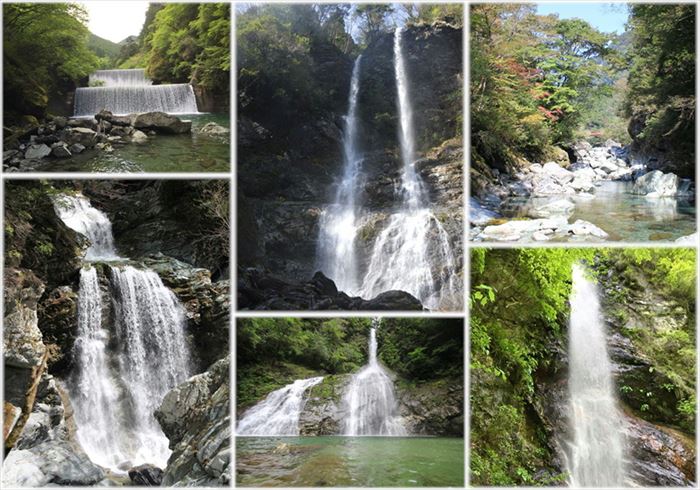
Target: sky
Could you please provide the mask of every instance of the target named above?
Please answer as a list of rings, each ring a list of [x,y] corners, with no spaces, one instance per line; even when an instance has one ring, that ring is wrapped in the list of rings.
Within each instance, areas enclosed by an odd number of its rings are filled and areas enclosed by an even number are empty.
[[[578,18],[584,20],[599,30],[608,33],[616,32],[620,34],[624,31],[624,27],[628,17],[628,12],[624,4],[598,3],[536,3],[537,9],[537,13],[541,15],[558,14],[560,18],[567,18],[565,19]]]
[[[132,35],[136,36],[140,33],[145,17],[149,2],[137,1],[93,1],[83,3],[88,13],[88,27],[90,31],[98,36],[111,41],[117,43]]]

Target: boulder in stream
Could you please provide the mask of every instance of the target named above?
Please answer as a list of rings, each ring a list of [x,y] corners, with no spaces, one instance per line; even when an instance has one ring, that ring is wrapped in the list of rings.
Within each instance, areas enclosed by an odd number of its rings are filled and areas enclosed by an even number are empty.
[[[658,170],[654,170],[638,178],[635,182],[631,193],[647,196],[645,197],[657,197],[676,196],[679,182],[678,176],[672,173],[664,173]]]
[[[161,133],[178,134],[189,133],[191,130],[191,121],[184,121],[175,116],[162,112],[147,112],[145,113],[135,114],[131,115],[131,125],[137,129],[147,129],[154,130]]]

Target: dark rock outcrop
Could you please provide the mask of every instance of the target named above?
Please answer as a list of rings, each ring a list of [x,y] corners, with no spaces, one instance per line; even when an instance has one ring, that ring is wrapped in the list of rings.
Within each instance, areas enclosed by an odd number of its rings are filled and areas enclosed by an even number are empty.
[[[436,382],[428,382],[412,384],[398,383],[396,391],[400,412],[408,433],[414,435],[464,437],[464,386],[462,380],[441,380]]]
[[[231,456],[230,395],[229,356],[213,364],[206,373],[197,375],[170,391],[165,397],[155,415],[170,443],[169,447],[173,452],[165,469],[162,482],[162,486],[228,486],[231,480],[230,463]]]
[[[404,291],[387,291],[369,300],[358,297],[351,297],[342,292],[338,292],[334,283],[320,272],[316,272],[311,280],[301,283],[296,283],[283,280],[261,270],[252,268],[248,269],[239,269],[237,295],[238,300],[237,309],[252,310],[365,310],[370,311],[387,310],[404,310],[421,311],[423,307],[419,300]]]
[[[160,486],[163,479],[163,470],[152,465],[146,464],[129,469],[128,474],[131,481],[135,486]]]

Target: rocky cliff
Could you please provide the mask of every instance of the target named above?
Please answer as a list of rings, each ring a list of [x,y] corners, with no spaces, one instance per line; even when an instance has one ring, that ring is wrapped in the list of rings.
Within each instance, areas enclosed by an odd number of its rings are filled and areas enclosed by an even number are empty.
[[[238,261],[243,268],[259,268],[285,281],[303,282],[309,280],[318,269],[316,262],[320,215],[325,207],[332,202],[342,171],[342,115],[346,109],[352,64],[345,54],[325,50],[324,55],[330,71],[336,74],[335,80],[328,80],[334,94],[334,103],[316,112],[300,115],[291,134],[258,111],[244,110],[238,126]],[[408,28],[403,32],[420,153],[423,157],[416,165],[428,188],[434,213],[451,236],[455,257],[461,257],[462,217],[462,177],[463,155],[461,137],[462,31],[447,24],[439,23]],[[400,179],[400,162],[397,131],[398,121],[393,54],[393,32],[377,37],[362,55],[358,104],[360,133],[359,137],[367,185],[358,198],[365,208],[365,224],[358,234],[359,255],[367,257],[376,237],[397,201],[395,189]],[[273,107],[273,101],[257,100],[256,107],[267,104]]]

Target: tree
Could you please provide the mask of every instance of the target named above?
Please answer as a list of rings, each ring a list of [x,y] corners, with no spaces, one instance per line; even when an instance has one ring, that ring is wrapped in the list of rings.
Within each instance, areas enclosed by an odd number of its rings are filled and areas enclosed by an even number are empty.
[[[355,9],[353,16],[359,21],[359,26],[363,43],[367,45],[371,44],[377,37],[389,29],[390,16],[394,13],[394,9],[392,5],[388,4],[358,4]]]

